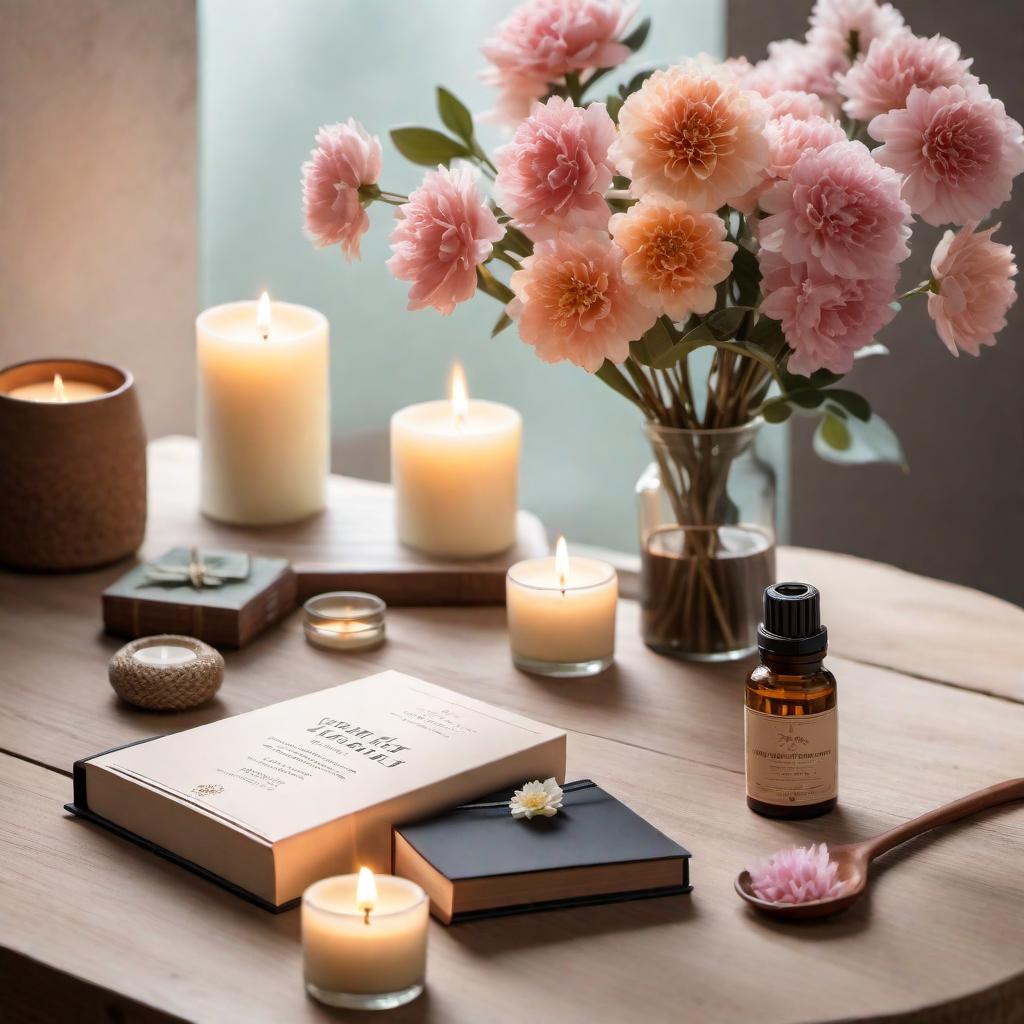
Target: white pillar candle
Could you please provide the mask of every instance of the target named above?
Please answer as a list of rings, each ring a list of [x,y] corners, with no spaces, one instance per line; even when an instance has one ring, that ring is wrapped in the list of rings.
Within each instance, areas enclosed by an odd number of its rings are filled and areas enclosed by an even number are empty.
[[[337,1006],[383,1009],[404,1004],[419,995],[424,984],[429,905],[424,891],[412,881],[388,875],[373,876],[365,867],[358,874],[326,878],[306,888],[302,901],[302,938],[304,975],[307,991],[321,1001]]]
[[[320,312],[300,305],[269,301],[265,292],[259,304],[248,300],[215,307],[202,312],[196,320],[198,379],[198,430],[202,448],[201,511],[215,519],[236,524],[271,525],[303,519],[324,507],[329,459],[329,355],[328,322]]]
[[[506,593],[510,644],[515,663],[524,670],[555,676],[592,675],[608,667],[613,661],[618,583],[614,568],[609,563],[589,558],[569,557],[564,538],[559,538],[555,557],[528,560],[516,564],[508,571]]]
[[[97,397],[108,393],[108,389],[95,383],[65,379],[58,373],[50,380],[22,385],[7,392],[8,397],[28,401],[56,404],[77,402]]]
[[[461,369],[457,364],[452,375],[452,399],[422,403],[399,410],[391,419],[391,473],[395,496],[397,534],[402,543],[433,555],[454,558],[473,558],[496,554],[511,547],[516,539],[517,485],[522,423],[519,412],[499,403],[468,399]]]

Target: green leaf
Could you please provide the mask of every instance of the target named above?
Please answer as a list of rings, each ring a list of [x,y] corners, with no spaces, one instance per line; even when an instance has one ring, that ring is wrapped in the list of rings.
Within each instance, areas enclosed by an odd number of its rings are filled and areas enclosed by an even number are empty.
[[[476,268],[477,281],[479,288],[488,295],[506,304],[515,297],[513,291],[501,281],[493,276],[486,266],[479,264]]]
[[[439,164],[448,165],[451,160],[457,157],[467,157],[471,155],[470,150],[461,143],[435,130],[421,127],[404,127],[391,130],[390,135],[395,146],[404,157],[413,163],[425,166],[435,167]]]
[[[653,367],[658,365],[657,360],[664,357],[674,346],[675,339],[662,323],[658,322],[639,339],[630,343],[630,353],[633,359],[644,365]]]
[[[612,120],[617,124],[619,113],[625,101],[620,96],[613,94],[609,94],[606,99],[606,105],[607,111]]]
[[[619,86],[619,94],[624,100],[642,87],[644,83],[650,76],[654,74],[655,68],[640,72],[632,77],[628,83]]]
[[[705,324],[719,340],[733,340],[750,308],[746,306],[733,306],[718,310],[711,313],[705,318]]]
[[[495,324],[491,332],[491,338],[495,337],[509,326],[511,325],[512,321],[508,314],[503,312]]]
[[[840,452],[849,449],[852,441],[850,433],[845,423],[840,419],[831,413],[827,413],[822,419],[815,436],[815,440],[820,436],[822,440],[829,448]]]
[[[703,324],[699,324],[683,335],[680,341],[660,353],[647,364],[658,369],[667,369],[677,364],[691,352],[699,348],[713,343],[715,339],[713,332]]]
[[[841,406],[853,416],[862,421],[867,422],[871,417],[871,407],[869,402],[859,394],[848,390],[838,389],[831,389],[824,393],[827,398]]]
[[[799,388],[793,391],[787,392],[786,398],[795,405],[805,409],[814,409],[819,407],[825,400],[825,395],[817,389],[809,388]]]
[[[607,385],[643,410],[643,406],[636,392],[616,365],[606,359],[594,375],[602,380]]]
[[[443,87],[438,86],[436,91],[437,109],[444,125],[471,146],[474,135],[474,125],[472,115],[468,108],[453,94]]]
[[[762,407],[761,414],[767,423],[780,423],[786,421],[790,416],[792,412],[792,408],[785,399],[776,399]]]
[[[748,342],[756,345],[772,356],[777,358],[780,353],[785,350],[787,344],[780,322],[761,313],[748,334]]]
[[[732,276],[738,287],[738,300],[740,304],[752,307],[756,305],[760,294],[761,275],[756,256],[743,246],[739,246],[733,258],[732,267]]]
[[[620,41],[624,45],[635,52],[642,47],[648,36],[651,26],[651,18],[645,18],[635,29]]]
[[[908,469],[904,453],[897,437],[887,423],[875,414],[867,423],[856,420],[849,420],[841,424],[849,437],[849,444],[843,449],[837,449],[823,437],[824,419],[815,434],[813,445],[816,453],[821,457],[834,463],[852,465],[876,463],[886,463],[900,466],[904,471]]]

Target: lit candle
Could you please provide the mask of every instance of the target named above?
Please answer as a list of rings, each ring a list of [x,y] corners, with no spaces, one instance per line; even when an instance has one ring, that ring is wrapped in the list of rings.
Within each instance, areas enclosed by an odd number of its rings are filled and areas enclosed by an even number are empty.
[[[365,866],[357,875],[336,876],[318,881],[305,890],[302,901],[302,939],[305,987],[312,996],[329,1005],[360,1009],[386,1009],[406,1004],[422,992],[425,978],[427,930],[429,906],[425,892],[412,881],[388,875],[375,877]]]
[[[405,544],[433,555],[455,558],[473,558],[496,554],[512,546],[516,538],[517,487],[522,422],[519,413],[507,406],[493,402],[469,399],[462,368],[457,363],[452,372],[451,399],[417,404],[398,411],[391,419],[391,472],[395,495],[398,538]]]
[[[303,604],[304,633],[309,642],[319,647],[341,650],[363,650],[377,646],[384,641],[386,603],[375,595],[354,591],[337,591],[314,596]]]
[[[60,373],[56,373],[51,380],[26,384],[13,388],[7,392],[9,397],[22,400],[57,404],[78,402],[107,394],[109,390],[96,383],[74,380],[66,380]]]
[[[231,524],[266,525],[302,520],[324,506],[329,462],[329,348],[327,319],[313,308],[271,301],[265,291],[258,302],[245,301],[214,307],[200,314],[196,321],[199,391],[198,430],[202,448],[201,510],[211,517]]]
[[[137,661],[148,666],[157,667],[177,667],[197,660],[197,655],[193,650],[182,645],[172,644],[154,644],[154,645],[138,649],[133,653],[133,658]]]
[[[521,669],[543,675],[566,677],[593,675],[609,667],[614,659],[615,622],[618,587],[615,569],[606,562],[588,558],[569,557],[564,538],[559,538],[554,557],[528,560],[513,565],[507,575],[506,595],[509,632],[513,661]]]

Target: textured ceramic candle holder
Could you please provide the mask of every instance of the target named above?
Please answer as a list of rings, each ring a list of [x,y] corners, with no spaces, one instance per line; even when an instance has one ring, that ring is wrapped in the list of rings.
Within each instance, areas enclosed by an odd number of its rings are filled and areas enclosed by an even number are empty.
[[[42,572],[62,572],[84,570],[111,563],[132,554],[143,540],[146,518],[146,439],[133,378],[128,372],[103,363],[73,359],[44,359],[12,365],[0,371],[0,565],[13,569]],[[23,386],[51,382],[58,373],[64,380],[98,385],[105,390],[95,396],[62,402],[38,401],[12,397],[10,392]]]
[[[165,634],[137,639],[122,647],[110,661],[108,672],[110,684],[121,699],[133,705],[150,710],[184,710],[199,706],[211,700],[221,686],[224,673],[224,659],[215,649],[192,637]]]

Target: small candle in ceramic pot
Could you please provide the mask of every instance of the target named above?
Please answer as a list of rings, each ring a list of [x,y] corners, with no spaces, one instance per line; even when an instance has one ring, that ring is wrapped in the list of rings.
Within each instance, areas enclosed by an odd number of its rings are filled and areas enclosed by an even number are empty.
[[[391,475],[395,493],[397,534],[402,543],[427,553],[448,558],[472,558],[492,555],[510,548],[516,540],[517,486],[522,417],[512,408],[498,403],[469,399],[462,368],[456,363],[451,380],[451,400],[421,403],[399,410],[391,419]]]
[[[109,389],[92,382],[65,379],[60,373],[55,373],[52,380],[32,383],[13,388],[6,393],[11,398],[27,401],[54,403],[62,403],[77,402],[107,394]]]
[[[594,675],[609,667],[613,662],[618,581],[614,568],[609,563],[589,558],[570,557],[563,537],[559,539],[554,557],[528,560],[516,564],[508,571],[506,589],[509,634],[513,660],[517,667],[536,674],[565,677]]]
[[[374,876],[367,867],[358,873],[319,880],[304,891],[302,902],[302,941],[305,986],[310,995],[329,1005],[360,1009],[390,1009],[411,1001],[424,990],[429,905],[425,892],[413,882],[390,875]]]

